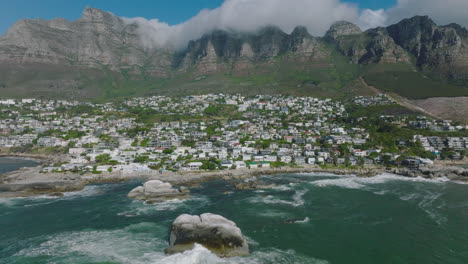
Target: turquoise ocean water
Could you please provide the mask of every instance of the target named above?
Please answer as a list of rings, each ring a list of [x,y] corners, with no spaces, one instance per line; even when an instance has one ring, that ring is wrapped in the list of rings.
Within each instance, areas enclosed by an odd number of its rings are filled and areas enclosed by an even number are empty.
[[[0,156],[0,174],[11,171],[15,170],[22,167],[30,167],[37,166],[38,163],[36,161],[28,159],[5,158],[1,157]]]
[[[68,263],[72,264],[89,263],[127,263],[132,264],[155,263],[207,264],[216,263],[348,263],[370,264],[379,263],[425,263],[468,264],[468,185],[447,182],[405,178],[393,175],[385,175],[367,179],[319,174],[293,174],[262,177],[265,181],[276,183],[278,187],[270,190],[257,190],[235,191],[230,184],[222,181],[213,181],[192,189],[192,199],[184,201],[173,201],[155,205],[150,205],[128,199],[125,195],[140,182],[88,186],[82,191],[68,194],[60,198],[39,197],[29,198],[0,199],[0,263]],[[207,212],[220,214],[236,222],[248,238],[252,252],[251,256],[242,258],[220,259],[201,247],[185,253],[171,256],[164,255],[171,223],[180,213],[199,214]]]

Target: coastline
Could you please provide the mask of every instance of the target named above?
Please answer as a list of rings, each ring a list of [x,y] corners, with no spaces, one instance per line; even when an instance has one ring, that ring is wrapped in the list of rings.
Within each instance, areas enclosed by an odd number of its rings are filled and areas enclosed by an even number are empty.
[[[97,174],[87,173],[82,175],[71,173],[40,173],[41,166],[26,168],[22,168],[18,170],[6,173],[0,175],[0,197],[20,197],[40,195],[59,195],[64,192],[78,191],[83,189],[86,185],[100,183],[113,183],[134,180],[159,180],[170,183],[174,185],[193,185],[212,180],[241,180],[264,175],[275,175],[291,173],[327,173],[339,175],[355,175],[363,177],[370,177],[386,172],[383,167],[364,168],[352,169],[331,168],[323,169],[319,167],[310,165],[298,168],[267,168],[245,169],[214,171],[206,171],[168,172],[160,173],[156,171],[134,172],[116,172]]]
[[[417,170],[412,170],[405,168],[388,168],[381,166],[375,166],[352,168],[346,168],[332,167],[324,168],[314,165],[305,165],[300,167],[236,169],[217,171],[192,171],[166,172],[160,173],[156,171],[128,172],[104,172],[100,174],[94,174],[90,173],[80,174],[68,172],[62,173],[40,173],[41,166],[23,168],[0,175],[0,197],[24,197],[42,195],[62,196],[64,192],[80,191],[87,185],[101,183],[112,183],[139,180],[143,181],[152,180],[159,180],[176,185],[193,185],[212,180],[242,180],[265,175],[277,175],[295,173],[327,173],[337,175],[354,175],[360,177],[373,177],[385,173],[390,173],[408,177],[439,178],[444,177],[455,182],[468,182],[468,169],[446,165],[438,164],[429,167],[424,167]],[[46,155],[8,155],[0,155],[0,157],[23,158],[41,158],[42,162],[51,161]]]

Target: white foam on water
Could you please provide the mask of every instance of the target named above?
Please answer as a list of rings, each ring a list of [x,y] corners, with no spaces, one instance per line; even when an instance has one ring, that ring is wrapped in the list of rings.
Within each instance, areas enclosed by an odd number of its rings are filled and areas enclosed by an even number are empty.
[[[399,194],[400,199],[406,201],[415,203],[418,207],[422,210],[434,221],[439,225],[443,225],[447,223],[448,219],[440,210],[446,206],[446,202],[440,197],[444,194],[439,190],[431,190],[419,188],[417,192],[412,193],[408,194]]]
[[[154,205],[154,209],[158,211],[172,211],[180,207],[185,201],[186,200],[176,199],[171,199],[173,200],[168,200],[160,203],[152,204],[153,207]]]
[[[257,215],[267,217],[277,218],[280,217],[286,217],[290,216],[290,214],[285,212],[282,212],[274,210],[269,210],[265,212],[260,212],[256,211],[254,212],[256,216]]]
[[[452,182],[458,184],[463,185],[468,185],[468,181],[454,181]]]
[[[293,189],[291,187],[295,186],[290,184],[289,184],[287,185],[282,185],[271,188],[274,190],[283,191],[289,191]]]
[[[49,237],[47,241],[35,247],[21,250],[16,256],[48,256],[66,263],[75,263],[95,261],[114,261],[120,263],[133,263],[137,264],[150,263],[148,260],[156,258],[161,259],[164,255],[161,250],[155,251],[155,249],[163,249],[167,243],[156,235],[145,230],[152,228],[157,229],[157,224],[145,223],[146,227],[142,226],[142,224],[130,226],[126,228],[117,230],[92,231],[88,231],[64,233]],[[147,228],[138,233],[133,229],[143,228]]]
[[[104,185],[87,185],[89,186],[85,186],[83,190],[72,192],[65,192],[63,198],[69,198],[84,197],[88,197],[97,195],[102,194],[105,192],[106,186]]]
[[[307,257],[298,256],[295,251],[291,250],[285,251],[277,249],[272,249],[265,251],[257,251],[252,253],[252,255],[246,257],[220,258],[215,255],[201,245],[195,245],[194,249],[181,253],[163,258],[163,259],[152,262],[150,263],[159,264],[268,264],[272,263],[283,264],[328,264],[328,261]]]
[[[0,198],[0,205],[7,206],[11,206],[15,205],[19,198]]]
[[[69,232],[48,237],[46,241],[34,247],[22,250],[14,256],[27,256],[31,257],[48,256],[48,263],[86,263],[105,262],[129,264],[259,264],[268,263],[289,264],[310,263],[325,264],[329,262],[298,255],[292,250],[269,249],[253,252],[251,256],[230,258],[220,258],[202,246],[197,245],[191,250],[168,256],[163,253],[168,244],[161,234],[165,232],[164,228],[154,223],[140,223],[116,230]],[[258,247],[258,243],[247,237],[250,244]]]
[[[272,195],[262,196],[258,196],[248,199],[249,202],[254,203],[277,204],[282,204],[289,205],[295,207],[303,206],[305,203],[305,199],[304,201],[303,196],[309,191],[307,190],[297,190],[293,196],[292,201],[286,200],[282,200]]]
[[[251,256],[242,258],[234,258],[230,260],[229,264],[271,264],[319,264],[329,264],[329,261],[299,255],[293,250],[282,250],[273,248],[267,250],[257,251],[253,252]]]
[[[86,186],[83,190],[72,192],[65,192],[62,197],[58,196],[44,195],[39,195],[24,197],[0,198],[0,204],[7,206],[16,206],[33,207],[52,203],[59,200],[66,199],[74,199],[80,197],[87,197],[97,195],[102,193],[105,188],[104,186]]]
[[[318,187],[331,187],[329,186],[351,189],[360,189],[365,187],[366,186],[362,184],[355,180],[357,179],[353,177],[345,177],[347,178],[341,177],[343,178],[333,179],[319,180],[312,182],[312,184]]]
[[[311,182],[314,186],[321,187],[338,187],[348,189],[361,189],[371,191],[375,194],[380,195],[385,195],[390,194],[395,195],[401,200],[413,203],[422,210],[433,220],[438,224],[441,225],[445,224],[448,220],[439,210],[445,206],[445,202],[441,198],[446,183],[450,180],[446,178],[429,179],[418,177],[412,178],[388,173],[384,173],[374,177],[365,178],[353,176],[343,176],[333,179],[328,179]],[[400,188],[386,187],[382,190],[381,184],[398,181],[403,182],[425,183],[436,184],[443,184],[442,186],[434,189],[434,185],[411,185],[410,190],[403,190]]]
[[[309,223],[310,222],[310,218],[308,217],[307,217],[303,220],[298,220],[293,222],[295,223],[302,224]]]
[[[311,182],[314,185],[320,187],[326,187],[333,186],[351,189],[361,189],[366,187],[370,185],[387,183],[393,181],[419,182],[432,183],[444,183],[450,180],[446,178],[430,179],[426,179],[421,177],[416,177],[412,178],[388,173],[384,173],[374,177],[370,177],[366,178],[354,176],[339,176],[338,178],[332,179],[319,180]]]
[[[40,196],[23,197],[1,198],[0,199],[0,204],[4,206],[11,207],[32,207],[42,205],[49,204],[57,200],[59,198],[57,197],[50,196],[44,195],[38,195]]]
[[[195,247],[191,250],[181,253],[165,257],[162,259],[151,263],[158,264],[204,264],[225,263],[229,263],[228,260],[219,258],[214,254],[209,251],[209,250],[198,244],[195,244]]]
[[[204,206],[209,203],[209,199],[205,197],[191,197],[193,198],[183,200],[179,199],[174,199],[165,201],[160,203],[148,204],[143,201],[135,200],[132,201],[129,206],[126,210],[117,214],[120,216],[132,217],[146,215],[151,215],[156,213],[160,211],[174,211],[184,207],[188,206],[187,202],[196,202],[197,206]]]
[[[384,195],[388,193],[390,191],[382,190],[378,190],[380,191],[375,191],[374,194],[379,195]]]
[[[313,172],[309,173],[297,173],[291,174],[295,176],[313,177],[335,177],[340,175],[338,175],[333,173],[321,172]]]

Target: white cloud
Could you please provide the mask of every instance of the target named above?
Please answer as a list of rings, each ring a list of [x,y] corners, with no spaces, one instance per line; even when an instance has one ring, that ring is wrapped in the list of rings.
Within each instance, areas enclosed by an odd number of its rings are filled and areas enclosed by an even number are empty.
[[[221,6],[215,9],[202,11],[194,17],[183,23],[171,26],[156,19],[150,20],[142,18],[125,18],[125,22],[138,24],[142,42],[148,47],[159,46],[182,48],[191,40],[199,38],[204,34],[216,29],[232,30],[244,32],[253,32],[266,25],[276,25],[284,31],[289,33],[298,25],[306,26],[311,34],[317,36],[322,36],[333,22],[340,20],[344,20],[355,23],[365,29],[378,26],[384,26],[415,15],[430,15],[436,22],[444,24],[456,22],[464,26],[468,26],[468,0],[399,0],[396,6],[387,10],[377,10],[361,9],[356,5],[347,3],[343,0],[226,0]]]
[[[365,29],[377,27],[381,26],[385,26],[387,23],[388,18],[386,13],[385,10],[381,9],[377,10],[363,9],[365,10],[362,10],[361,14],[358,20],[358,25],[363,28]]]
[[[345,20],[355,22],[359,16],[359,8],[355,5],[344,3],[339,0],[227,0],[219,7],[212,10],[204,10],[194,17],[187,21],[178,25],[170,26],[157,20],[148,20],[141,18],[127,18],[126,21],[130,23],[135,22],[140,25],[140,32],[145,45],[150,46],[154,44],[159,45],[170,45],[179,48],[185,46],[189,40],[196,39],[205,33],[217,29],[233,30],[245,32],[252,32],[257,30],[261,27],[269,25],[276,25],[286,32],[291,32],[296,26],[301,25],[306,26],[312,35],[323,35],[333,22],[339,20]]]
[[[452,23],[457,23],[465,27],[468,27],[468,0],[398,0],[398,3],[396,7],[387,10],[387,23],[396,23],[402,19],[417,15],[428,15],[437,23],[442,25]]]

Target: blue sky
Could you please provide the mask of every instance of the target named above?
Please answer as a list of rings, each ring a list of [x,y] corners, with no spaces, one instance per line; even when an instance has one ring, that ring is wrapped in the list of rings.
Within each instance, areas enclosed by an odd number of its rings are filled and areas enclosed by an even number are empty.
[[[24,18],[28,18],[32,19],[37,18],[50,19],[58,17],[62,17],[71,20],[75,20],[80,17],[83,9],[87,6],[98,8],[112,12],[119,16],[132,17],[158,18],[161,21],[166,22],[172,25],[180,23],[194,16],[202,9],[212,9],[221,5],[224,0],[130,0],[30,0],[0,0],[0,35],[4,34],[10,26],[14,24],[17,20]],[[362,8],[377,9],[384,8],[388,8],[396,4],[396,0],[342,0],[342,2],[356,3]]]

